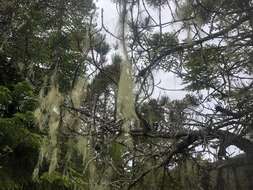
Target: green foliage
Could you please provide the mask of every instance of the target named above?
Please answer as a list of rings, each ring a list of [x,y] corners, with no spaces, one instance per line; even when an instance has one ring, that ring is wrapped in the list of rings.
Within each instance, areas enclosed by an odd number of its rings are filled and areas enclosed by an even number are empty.
[[[32,112],[36,107],[38,105],[37,100],[34,94],[32,89],[27,82],[20,82],[12,86],[11,84],[9,88],[5,86],[0,86],[0,106],[2,106],[2,108],[0,111],[0,115],[4,117],[10,117],[14,115],[14,114],[18,114],[15,116],[20,116],[19,118],[22,120],[21,112],[23,114],[24,114],[25,118],[30,118],[30,121],[32,116],[31,110]],[[16,112],[20,112],[20,113],[16,113]]]
[[[1,134],[2,137],[0,143],[11,147],[15,147],[19,144],[22,143],[29,144],[35,149],[40,147],[38,147],[39,141],[35,139],[39,139],[39,136],[35,134],[32,134],[29,130],[24,127],[26,127],[30,126],[34,121],[34,119],[30,113],[20,115],[10,118],[1,118],[0,120]]]
[[[49,186],[55,187],[53,186],[58,187],[64,189],[68,188],[72,185],[73,186],[70,181],[66,176],[61,176],[63,175],[57,172],[54,172],[50,174],[46,172],[40,177],[39,182],[39,184],[43,186],[48,186],[49,183],[51,185]]]
[[[192,90],[196,90],[209,89],[210,87],[217,86],[219,83],[218,77],[219,73],[218,69],[222,65],[218,65],[220,58],[221,60],[221,55],[219,49],[211,46],[212,47],[207,47],[203,49],[197,50],[193,51],[195,52],[190,52],[187,57],[187,62],[185,65],[184,70],[185,68],[185,73],[183,76],[183,80],[185,84],[189,84],[186,89]]]
[[[150,45],[155,54],[159,54],[161,50],[161,49],[166,48],[171,49],[169,48],[174,48],[178,43],[178,41],[177,36],[176,36],[171,33],[163,33],[161,36],[160,33],[155,33],[151,35],[150,40]]]
[[[142,112],[144,117],[149,123],[149,124],[153,125],[154,123],[158,123],[158,122],[163,120],[164,118],[163,113],[164,115],[164,111],[163,109],[157,100],[153,99],[152,99],[146,103],[143,104],[141,108],[141,114]]]
[[[17,83],[14,87],[14,89],[12,93],[13,101],[15,101],[15,102],[19,108],[18,110],[23,113],[24,112],[29,111],[33,111],[38,105],[38,103],[33,91],[33,90],[30,85],[26,82],[19,82],[21,83]]]
[[[198,20],[198,24],[203,24],[208,22],[211,17],[211,14],[214,9],[215,11],[215,8],[219,7],[220,2],[219,1],[207,0],[201,0],[199,4],[194,2],[195,1],[189,0],[191,1],[180,1],[182,2],[178,12],[178,17],[181,19],[193,18],[194,17],[197,22]]]
[[[120,70],[121,58],[119,57],[114,57],[113,60],[114,64],[108,65],[103,68],[95,77],[92,81],[92,82],[90,86],[90,91],[87,98],[89,99],[86,101],[91,101],[93,97],[98,97],[107,89],[111,86],[119,85],[118,84],[118,83],[120,76]]]
[[[114,54],[112,57],[112,64],[120,64],[122,61],[122,57],[118,54]]]
[[[7,87],[1,86],[0,87],[0,105],[2,106],[6,106],[11,103],[12,99],[11,92]]]
[[[152,6],[156,8],[159,6],[161,6],[166,3],[168,2],[165,0],[146,0],[147,3]]]
[[[108,53],[110,49],[109,45],[105,40],[105,35],[99,34],[97,34],[94,39],[95,40],[91,41],[91,43],[94,47],[94,50],[99,54],[102,56],[104,56]]]
[[[232,10],[240,11],[245,9],[245,7],[250,6],[249,1],[233,0],[227,0],[223,1],[217,0],[201,0],[197,1],[191,0],[179,0],[177,6],[178,4],[178,9],[177,14],[180,19],[186,19],[193,18],[200,25],[208,24],[211,20],[212,17],[218,12],[224,12],[222,13],[228,12]],[[224,13],[222,17],[226,16]]]
[[[15,185],[20,185],[28,183],[31,181],[31,174],[35,165],[37,161],[39,146],[40,148],[41,139],[40,135],[30,132],[26,127],[28,127],[25,122],[20,121],[21,118],[26,121],[31,119],[26,117],[21,115],[10,118],[0,118],[0,151],[2,158],[0,162],[0,166],[1,166],[4,172],[0,175],[0,181],[2,181],[1,187],[8,184],[12,186],[11,181],[15,181]],[[7,146],[9,150],[7,153],[6,148]],[[11,182],[6,182],[5,178]],[[7,187],[11,189],[13,187]]]

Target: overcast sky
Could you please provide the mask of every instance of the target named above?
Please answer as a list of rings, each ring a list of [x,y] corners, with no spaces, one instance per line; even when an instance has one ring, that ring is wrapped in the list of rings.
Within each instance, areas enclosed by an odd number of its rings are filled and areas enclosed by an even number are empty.
[[[116,35],[117,35],[118,31],[119,31],[118,24],[118,16],[119,16],[117,11],[116,6],[111,0],[97,0],[98,16],[98,21],[100,25],[101,23],[101,11],[103,8],[104,12],[104,24],[106,28]],[[181,80],[176,77],[175,75],[162,72],[156,72],[155,74],[154,72],[155,80],[155,84],[159,84],[159,87],[161,87],[165,89],[180,89],[184,87],[181,84]],[[161,95],[166,95],[170,97],[170,99],[180,99],[184,97],[186,93],[187,92],[181,91],[169,91],[163,90],[156,88],[154,92],[154,97],[158,97]],[[114,45],[116,41],[114,37],[113,37],[107,33],[106,34],[108,43],[112,46]],[[164,22],[169,21],[170,17],[167,12],[163,11],[162,14],[162,21]],[[154,18],[157,18],[158,12],[153,9],[149,9],[150,11],[150,15],[151,13]]]

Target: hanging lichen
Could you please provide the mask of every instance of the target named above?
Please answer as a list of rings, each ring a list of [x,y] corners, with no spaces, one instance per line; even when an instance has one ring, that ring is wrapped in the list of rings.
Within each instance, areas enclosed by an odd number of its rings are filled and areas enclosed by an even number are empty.
[[[131,73],[131,66],[128,61],[126,61],[122,63],[121,74],[119,83],[118,98],[118,108],[119,116],[129,121],[130,121],[137,118],[134,107],[133,87],[133,85]]]
[[[46,138],[44,138],[41,146],[38,160],[37,164],[33,172],[33,179],[36,180],[39,178],[39,170],[43,162],[43,159],[48,157],[48,139]]]
[[[39,160],[37,166],[34,171],[33,177],[38,177],[39,169],[40,166],[43,161],[44,157],[45,158],[49,161],[49,174],[51,174],[57,167],[57,163],[58,163],[57,159],[58,151],[59,151],[57,147],[57,138],[60,120],[60,107],[64,99],[61,93],[60,93],[57,85],[52,85],[50,89],[50,90],[46,96],[41,98],[41,104],[39,108],[35,111],[35,116],[37,119],[38,124],[41,129],[44,129],[48,127],[48,130],[49,134],[48,139],[45,139],[44,142],[41,147],[40,152]],[[54,77],[53,75],[52,80],[53,82]]]
[[[40,107],[35,110],[35,116],[37,119],[38,124],[41,130],[42,129],[43,129],[48,125],[50,129],[50,125],[54,123],[55,121],[59,121],[60,111],[60,106],[62,103],[64,99],[61,93],[59,92],[58,85],[52,85],[48,94],[44,97],[39,98],[41,99],[40,102],[41,102]],[[41,95],[42,97],[44,93],[44,89],[42,89]]]
[[[82,157],[83,164],[86,164],[84,163],[88,160],[89,156],[88,144],[88,140],[87,137],[80,136],[82,137],[78,137],[77,145],[76,146],[77,150]]]
[[[85,99],[86,95],[86,83],[85,78],[79,78],[76,82],[76,83],[71,92],[70,93],[71,107],[73,107],[75,109],[79,109],[83,100]],[[70,112],[66,110],[64,110],[64,116],[62,119],[62,131],[66,131],[70,130],[77,131],[81,128],[81,123],[80,116],[79,112],[75,111],[74,112]]]
[[[117,109],[117,110],[119,118],[123,119],[125,121],[123,125],[123,128],[124,132],[122,138],[122,140],[129,146],[127,147],[131,147],[133,146],[131,137],[129,133],[131,125],[135,124],[137,120],[137,117],[135,112],[135,108],[133,91],[134,87],[133,86],[132,71],[132,67],[128,57],[126,40],[126,36],[127,28],[126,30],[127,10],[127,1],[119,1],[121,10],[120,15],[121,37],[121,45],[123,57],[123,61],[121,63],[121,72],[120,79],[118,85]]]
[[[123,62],[122,66],[121,75],[119,83],[118,97],[117,102],[118,106],[117,110],[118,110],[119,117],[124,119],[125,121],[123,124],[123,128],[124,132],[122,138],[122,140],[129,146],[127,147],[132,147],[132,139],[129,133],[131,125],[135,124],[137,120],[137,118],[134,107],[133,88],[132,80],[131,75],[131,65],[127,62]]]
[[[67,132],[69,129],[78,131],[80,129],[81,125],[78,112],[70,112],[66,109],[64,109],[63,105],[68,98],[72,104],[73,108],[78,108],[81,106],[82,100],[85,96],[86,92],[85,88],[86,86],[85,79],[81,78],[77,80],[75,85],[69,93],[69,98],[66,93],[64,97],[60,92],[57,83],[55,79],[55,75],[53,75],[51,81],[52,84],[49,91],[45,97],[43,97],[44,93],[44,88],[42,88],[41,93],[41,103],[39,108],[35,111],[35,115],[37,119],[38,124],[41,130],[48,130],[48,136],[44,138],[44,142],[41,146],[39,158],[38,162],[33,174],[35,180],[37,177],[38,179],[39,169],[44,159],[49,160],[49,175],[53,173],[57,169],[58,165],[59,154],[61,151],[61,147],[57,144],[59,144],[59,132]],[[71,160],[73,149],[75,145],[71,139],[65,144],[68,149],[65,156],[66,164]],[[82,155],[84,160],[86,154],[85,151],[86,146],[82,146],[85,144],[81,143],[81,145],[84,150],[81,150],[81,148],[78,148]],[[80,144],[81,140],[77,140],[78,144]],[[86,141],[83,137],[82,142]],[[63,169],[66,173],[67,169]],[[70,143],[72,146],[66,144]]]
[[[58,148],[56,147],[53,148],[50,158],[51,156],[50,161],[49,170],[49,174],[53,174],[51,173],[54,172],[56,169],[58,165]]]
[[[71,93],[71,97],[73,104],[75,108],[79,108],[81,106],[81,102],[84,98],[85,100],[86,92],[86,82],[84,78],[79,78],[79,80],[77,80],[76,84],[73,89]]]

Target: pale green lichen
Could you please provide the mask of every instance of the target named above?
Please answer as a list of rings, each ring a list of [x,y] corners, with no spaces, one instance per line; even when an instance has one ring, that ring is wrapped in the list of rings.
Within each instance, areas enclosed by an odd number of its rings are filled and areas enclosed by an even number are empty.
[[[44,88],[42,88],[40,95],[41,100],[40,101],[41,103],[39,108],[35,111],[35,115],[37,119],[38,124],[41,129],[47,129],[48,135],[41,146],[39,158],[37,165],[33,173],[34,179],[38,179],[39,169],[41,166],[44,159],[49,160],[49,169],[48,174],[51,175],[57,169],[59,160],[59,156],[61,151],[59,144],[59,132],[66,132],[71,129],[78,131],[81,127],[81,122],[79,118],[80,114],[77,112],[70,112],[62,107],[63,104],[67,97],[65,94],[65,98],[59,90],[58,86],[54,80],[57,77],[53,76],[51,80],[52,84],[50,89],[46,96],[44,96]],[[84,163],[88,156],[87,149],[87,141],[86,137],[81,137],[76,140],[70,139],[67,144],[67,150],[65,154],[65,164],[64,173],[68,174],[68,164],[70,161],[76,146],[78,151],[83,158]],[[73,88],[69,93],[69,97],[74,108],[79,108],[86,94],[86,83],[84,78],[79,78]]]
[[[53,148],[53,149],[50,161],[49,170],[49,174],[50,174],[55,171],[58,165],[58,158],[57,160],[58,156],[58,148],[57,147]]]
[[[58,86],[55,86],[53,85],[50,90],[46,97],[41,98],[40,103],[41,101],[40,107],[35,110],[35,116],[39,125],[40,129],[45,129],[43,128],[47,127],[48,118],[50,118],[50,122],[49,122],[48,126],[50,129],[50,124],[52,124],[52,122],[56,120],[56,121],[59,120],[60,110],[60,106],[62,103],[64,99],[60,92],[59,91]]]
[[[118,100],[117,100],[119,116],[127,120],[130,120],[137,119],[137,117],[135,111],[134,102],[133,89],[132,74],[131,69],[131,65],[127,62],[123,62],[122,65],[121,74],[119,83],[118,96]]]
[[[89,152],[88,147],[89,149],[88,145],[88,141],[87,137],[79,137],[77,143],[78,144],[76,146],[77,150],[82,157],[83,164],[85,164],[85,161],[87,161],[89,157]]]
[[[39,168],[44,158],[45,158],[50,162],[49,167],[49,174],[51,174],[57,167],[57,161],[58,153],[57,142],[58,134],[60,119],[60,107],[62,104],[64,99],[62,94],[59,91],[59,89],[57,85],[52,85],[50,90],[46,96],[45,97],[41,97],[41,104],[39,108],[35,111],[35,116],[37,119],[38,124],[40,128],[40,129],[44,129],[48,128],[49,135],[47,140],[45,140],[41,147],[40,152],[40,154],[37,166],[35,169],[33,175],[35,179],[37,177],[39,172]]]
[[[34,180],[38,180],[39,176],[39,170],[43,162],[44,157],[45,158],[48,158],[48,139],[46,138],[44,138],[42,142],[42,144],[40,148],[39,156],[36,167],[35,168],[33,172],[33,178]]]
[[[74,107],[76,108],[80,107],[81,103],[82,100],[85,99],[86,93],[86,89],[87,85],[85,79],[83,78],[79,78],[81,79],[77,80],[76,84],[72,90],[71,93],[71,97]]]
[[[120,1],[120,16],[121,36],[122,40],[121,41],[123,59],[121,63],[121,71],[120,78],[118,84],[117,106],[117,110],[119,118],[124,120],[125,121],[123,125],[123,134],[121,137],[122,141],[131,149],[133,148],[133,141],[130,134],[129,134],[131,126],[136,124],[138,120],[135,110],[135,104],[133,91],[134,89],[132,74],[132,66],[128,56],[127,49],[126,37],[127,27],[126,23],[127,21],[127,8],[128,4],[127,1]]]

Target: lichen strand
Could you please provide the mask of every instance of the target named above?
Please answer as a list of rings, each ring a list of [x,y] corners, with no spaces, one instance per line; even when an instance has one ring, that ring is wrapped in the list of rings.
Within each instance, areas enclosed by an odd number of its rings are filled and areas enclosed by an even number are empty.
[[[132,70],[132,66],[129,60],[127,49],[126,37],[127,29],[127,12],[128,2],[126,1],[121,1],[123,0],[119,1],[120,9],[120,13],[119,22],[120,26],[121,46],[122,51],[123,59],[121,63],[121,72],[119,81],[118,85],[117,108],[118,117],[124,120],[125,121],[123,125],[123,134],[121,137],[125,144],[131,149],[133,148],[133,139],[132,139],[130,134],[129,134],[131,126],[137,123],[138,119],[135,112],[135,108],[133,91],[133,87]]]
[[[35,116],[37,120],[39,126],[41,130],[44,129],[48,126],[50,128],[51,125],[58,121],[59,121],[60,113],[60,106],[62,103],[64,99],[61,93],[60,93],[57,85],[52,85],[51,89],[45,97],[41,97],[40,103],[41,101],[40,107],[35,110]]]
[[[121,74],[119,83],[118,96],[117,104],[118,108],[118,113],[119,117],[124,119],[128,121],[132,121],[136,119],[138,119],[137,118],[134,107],[133,87],[133,85],[131,73],[131,65],[127,62],[126,61],[122,63],[122,65]]]
[[[88,189],[105,190],[111,189],[109,187],[111,180],[112,173],[112,169],[107,165],[108,166],[104,165],[103,166],[99,165],[97,161],[98,157],[98,153],[96,153],[94,149],[90,148],[92,147],[90,143],[92,141],[91,137],[86,137],[82,136],[77,138],[77,142],[75,148],[82,158],[83,166],[83,171],[84,181],[86,181],[86,185],[82,188],[84,189]]]
[[[83,136],[79,137],[78,138],[76,148],[78,153],[82,156],[83,166],[85,163],[89,158],[88,140],[87,137],[81,137]]]
[[[37,166],[36,167],[33,174],[34,179],[38,178],[39,170],[40,167],[44,159],[48,160],[50,162],[49,167],[49,174],[51,174],[57,167],[57,157],[58,153],[57,142],[57,136],[59,127],[60,117],[60,106],[62,103],[64,99],[61,93],[60,93],[57,85],[52,85],[51,89],[45,97],[41,97],[41,102],[40,106],[35,112],[35,116],[37,120],[39,126],[41,130],[49,128],[48,129],[49,134],[48,139],[44,139],[44,143],[41,146],[40,150],[40,154]]]
[[[43,162],[44,158],[47,158],[48,156],[48,147],[47,149],[48,143],[48,139],[46,138],[44,138],[42,144],[40,148],[39,156],[36,167],[35,168],[33,172],[33,180],[35,180],[35,181],[39,179],[39,170]]]
[[[79,80],[77,80],[76,84],[73,89],[71,93],[71,97],[73,104],[73,105],[75,108],[79,108],[81,104],[81,102],[84,98],[85,100],[86,95],[87,91],[86,93],[87,86],[86,82],[84,78],[79,78]]]
[[[103,171],[97,172],[97,170],[95,162],[91,162],[93,163],[90,163],[89,168],[90,175],[89,176],[89,189],[92,190],[106,190],[111,189],[110,186],[111,182],[112,170],[110,167],[105,168]]]
[[[79,108],[86,93],[85,86],[86,88],[86,83],[84,78],[76,80],[76,83],[73,89],[69,92],[69,96],[62,94],[59,90],[58,85],[55,85],[56,82],[52,82],[53,84],[45,97],[41,97],[41,103],[39,108],[35,111],[35,115],[37,119],[38,124],[41,130],[47,130],[49,134],[45,137],[44,142],[41,146],[39,159],[36,167],[33,174],[34,178],[37,178],[39,173],[39,169],[44,159],[49,161],[49,175],[53,173],[57,169],[58,165],[59,153],[61,152],[61,148],[58,142],[59,140],[59,131],[64,132],[70,129],[78,131],[81,126],[78,112],[71,113],[66,109],[63,108],[63,104],[66,102],[71,102],[71,106],[75,108]],[[82,156],[85,161],[86,153],[86,146],[83,146],[88,143],[83,138],[82,140],[78,139],[77,148]],[[72,150],[67,150],[65,157],[68,161],[70,158]],[[68,149],[73,149],[76,144],[72,143],[72,146],[67,146]],[[45,94],[42,91],[41,94]]]
[[[133,93],[133,84],[131,68],[131,64],[127,61],[127,57],[126,56],[126,61],[123,61],[121,65],[121,73],[118,87],[117,106],[118,116],[119,118],[124,120],[123,127],[123,134],[121,138],[128,147],[131,148],[133,147],[133,141],[129,133],[130,131],[130,127],[135,124],[137,123],[138,119],[135,112],[134,98]]]

